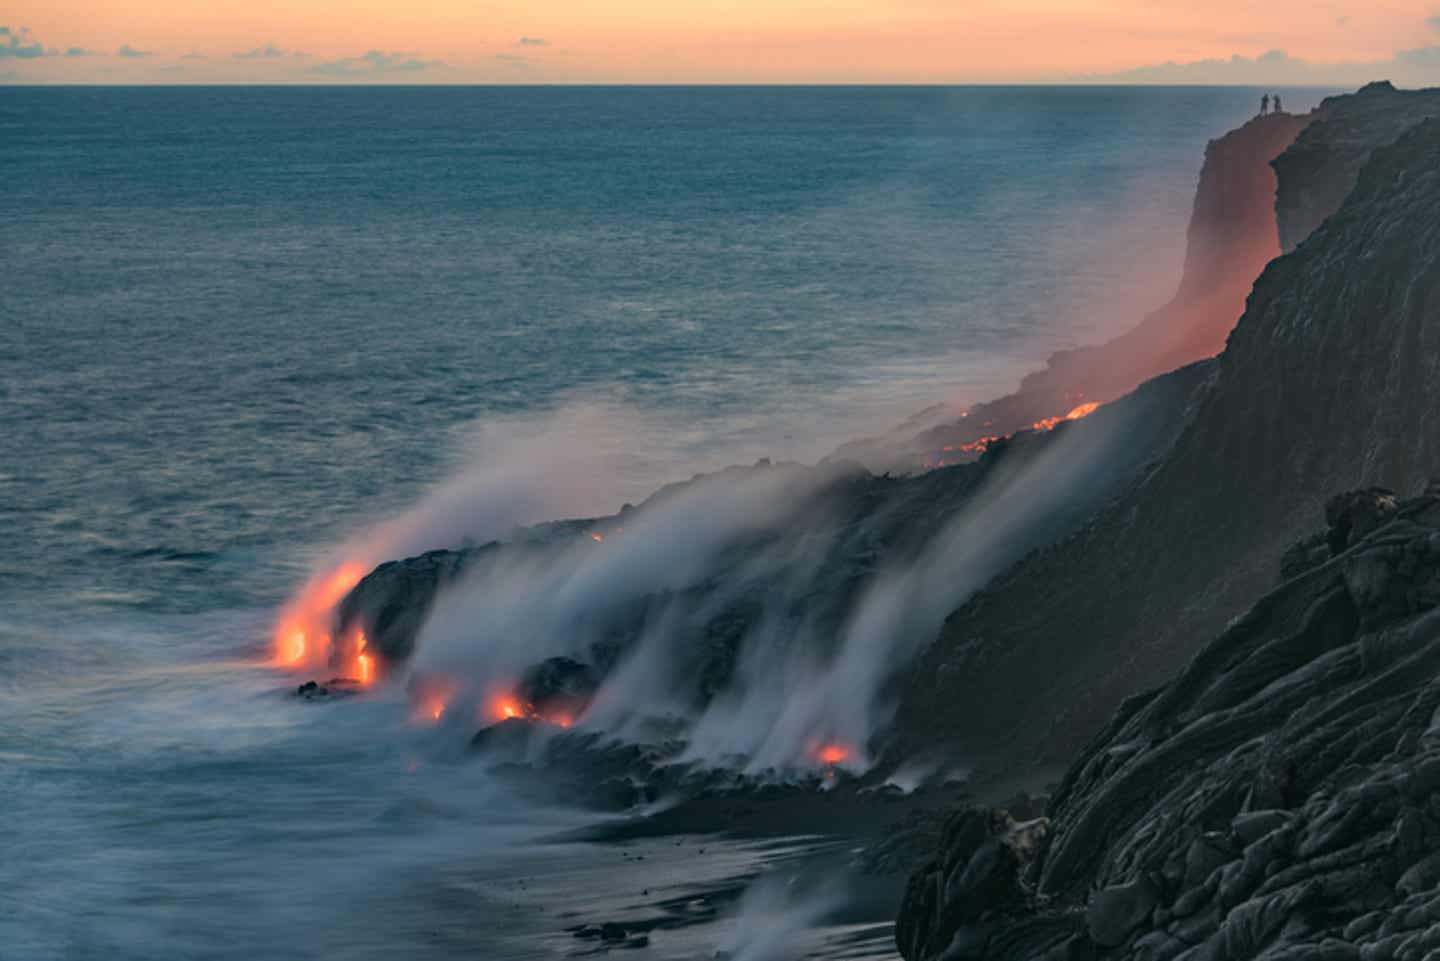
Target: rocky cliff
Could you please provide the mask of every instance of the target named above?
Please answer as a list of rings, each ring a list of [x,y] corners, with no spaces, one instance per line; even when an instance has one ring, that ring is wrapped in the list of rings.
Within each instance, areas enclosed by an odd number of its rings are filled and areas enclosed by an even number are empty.
[[[1387,491],[1367,488],[1334,500],[1327,511],[1331,525],[1309,563],[1220,634],[1169,685],[1130,699],[1073,766],[1041,819],[1019,824],[1003,811],[967,808],[951,818],[938,852],[910,881],[897,926],[897,943],[907,960],[1111,958],[1200,961],[1240,959],[1370,961],[1429,958],[1440,945],[1440,580],[1440,491],[1439,487],[1403,504]]]
[[[1280,180],[1275,205],[1281,247],[1288,252],[1312,234],[1339,207],[1354,186],[1361,169],[1376,146],[1392,143],[1406,130],[1428,117],[1440,116],[1440,89],[1401,91],[1384,81],[1367,85],[1355,94],[1329,98],[1314,112],[1315,121],[1273,164]]]
[[[930,463],[947,459],[946,452],[988,436],[1008,434],[1043,418],[1062,415],[1082,402],[1105,402],[1128,393],[1144,380],[1218,353],[1244,306],[1246,294],[1266,263],[1280,253],[1275,214],[1276,176],[1270,165],[1311,121],[1311,115],[1272,114],[1255,118],[1207,145],[1187,235],[1187,252],[1181,281],[1173,299],[1126,333],[1106,343],[1055,354],[1046,367],[1027,376],[1016,393],[973,407],[965,418],[926,430],[911,439],[901,430],[900,459],[916,455]],[[848,452],[884,461],[883,445],[858,445]]]
[[[950,617],[936,643],[919,659],[898,724],[917,753],[939,741],[971,758],[1069,757],[1129,694],[1161,682],[1227,621],[1275,583],[1276,559],[1335,490],[1374,485],[1410,492],[1440,470],[1440,437],[1430,423],[1440,392],[1440,125],[1429,121],[1372,154],[1344,205],[1308,241],[1264,270],[1182,437],[1138,492],[1065,543],[1029,559]]]

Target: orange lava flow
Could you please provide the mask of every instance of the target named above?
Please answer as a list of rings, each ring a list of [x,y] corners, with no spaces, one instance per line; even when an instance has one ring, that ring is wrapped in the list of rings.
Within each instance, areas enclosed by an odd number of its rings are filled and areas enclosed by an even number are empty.
[[[570,728],[575,722],[574,717],[566,713],[542,714],[533,706],[512,695],[502,694],[492,698],[482,710],[482,719],[497,723],[513,719],[524,719],[536,721],[564,728]]]
[[[367,686],[374,681],[374,665],[372,656],[366,652],[368,641],[363,632],[358,632],[355,644],[355,671],[356,679],[362,684]]]
[[[274,662],[283,666],[302,666],[322,662],[329,654],[335,607],[368,571],[365,565],[355,562],[347,562],[322,575],[314,577],[285,608],[274,633]]]
[[[1033,431],[1050,431],[1062,422],[1078,420],[1088,416],[1101,406],[1099,402],[1087,402],[1074,407],[1064,415],[1044,418],[1023,429]],[[991,445],[1009,435],[991,435],[964,444],[943,446],[942,451],[964,454],[983,454]],[[943,457],[934,461],[926,460],[922,466],[927,469],[947,466],[947,461]]]

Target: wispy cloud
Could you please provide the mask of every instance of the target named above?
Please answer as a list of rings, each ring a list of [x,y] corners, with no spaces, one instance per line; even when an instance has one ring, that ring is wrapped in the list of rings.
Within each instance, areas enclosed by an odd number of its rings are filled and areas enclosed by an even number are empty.
[[[199,60],[207,60],[208,56],[200,52],[192,50],[192,51],[182,56],[181,59],[194,61]]]
[[[33,39],[28,29],[24,27],[13,30],[7,26],[0,26],[0,58],[29,59],[38,58],[46,55],[46,50],[40,42]]]
[[[99,56],[105,55],[98,51],[89,50],[81,47],[70,47],[64,51],[63,56],[69,58],[75,58]]]
[[[542,38],[526,37],[521,37],[517,42],[516,46],[525,47],[543,47],[548,45],[548,41]]]
[[[527,68],[531,65],[528,58],[519,55],[502,53],[494,55],[494,59],[514,68],[521,69]]]
[[[1427,18],[1425,22],[1427,26],[1436,31],[1440,31],[1440,14],[1436,14]]]
[[[332,77],[362,78],[401,73],[417,73],[446,67],[441,60],[425,60],[414,54],[371,50],[360,56],[345,58],[315,65],[309,72]]]
[[[302,52],[286,50],[272,42],[249,50],[237,52],[232,55],[234,59],[245,60],[269,60],[285,58],[304,58],[308,55]]]
[[[138,49],[127,43],[120,46],[116,51],[116,56],[133,59],[144,58],[152,56],[152,52]]]
[[[1436,69],[1440,67],[1440,45],[1396,51],[1388,60],[1336,62],[1314,62],[1276,48],[1253,58],[1241,55],[1182,62],[1168,61],[1109,74],[1085,76],[1082,80],[1145,83],[1269,85],[1327,85],[1344,86],[1379,79],[1390,79],[1405,85],[1432,83]]]

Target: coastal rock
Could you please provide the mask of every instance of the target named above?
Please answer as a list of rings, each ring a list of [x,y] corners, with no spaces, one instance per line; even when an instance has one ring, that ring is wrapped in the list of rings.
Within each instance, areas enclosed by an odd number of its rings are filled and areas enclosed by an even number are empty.
[[[1273,161],[1278,178],[1275,206],[1281,247],[1287,251],[1294,249],[1338,210],[1355,185],[1362,168],[1375,149],[1394,143],[1404,132],[1426,119],[1440,116],[1440,89],[1398,90],[1386,80],[1370,83],[1352,95],[1327,98],[1314,113],[1316,121],[1295,139],[1295,144]]]
[[[1000,765],[1019,755],[1059,761],[1074,756],[1129,694],[1155,688],[1274,584],[1276,558],[1314,529],[1315,518],[1335,491],[1364,491],[1332,511],[1332,531],[1291,551],[1283,567],[1291,577],[1327,570],[1334,551],[1391,515],[1385,491],[1415,492],[1440,470],[1440,439],[1427,413],[1440,406],[1434,358],[1440,355],[1440,195],[1440,121],[1416,125],[1390,146],[1376,146],[1344,204],[1310,240],[1266,267],[1210,379],[1196,395],[1183,434],[1135,489],[1067,540],[1025,559],[949,616],[934,644],[920,656],[904,689],[896,722],[896,757],[941,740],[970,763]],[[1433,586],[1415,576],[1417,543],[1346,563],[1350,590],[1376,592],[1376,600],[1358,597],[1357,615],[1371,619],[1424,602]],[[1264,790],[1286,794],[1283,758],[1277,758]]]
[[[1007,813],[998,809],[964,808],[950,817],[944,828],[939,849],[933,859],[911,877],[904,896],[904,905],[896,926],[896,939],[906,957],[984,958],[989,924],[999,913],[1019,908],[1027,897],[1019,876],[1036,855],[1029,832],[1017,832],[1017,826]]]
[[[1065,926],[1083,909],[1085,928],[1072,949],[1100,959],[1419,959],[1440,946],[1440,745],[1431,733],[1440,705],[1440,594],[1415,588],[1440,578],[1440,498],[1434,488],[1405,502],[1379,495],[1387,522],[1351,539],[1340,556],[1279,586],[1206,646],[1177,677],[1152,695],[1131,702],[1071,766],[1049,808],[1051,836],[1030,867],[1033,889],[975,888],[961,911],[945,912],[934,867],[983,836],[973,825],[1004,825],[1001,812],[956,814],[969,827],[968,845],[948,835],[931,865],[913,874],[897,925],[897,946],[909,961],[939,959],[955,932],[968,937],[975,917],[989,921],[984,957],[997,961],[1029,961],[1047,956],[1020,937],[1042,925]],[[1373,563],[1393,571],[1398,557],[1401,573],[1356,581],[1346,571]],[[1362,488],[1330,503],[1375,505],[1376,491]]]
[[[572,717],[577,716],[587,707],[599,686],[599,675],[592,666],[567,657],[553,657],[531,668],[523,675],[517,692],[522,701],[543,716],[562,714]]]
[[[435,550],[404,560],[384,563],[362,578],[342,600],[337,610],[337,619],[341,634],[354,627],[364,630],[371,651],[390,664],[405,660],[413,651],[415,639],[439,591],[462,574],[476,560],[477,550]]]
[[[1187,250],[1178,290],[1170,302],[1144,318],[1136,327],[1104,344],[1056,353],[1044,368],[1025,377],[1018,391],[1008,396],[970,408],[966,417],[921,431],[908,444],[929,460],[944,456],[943,450],[977,442],[983,437],[1010,434],[1044,418],[1062,415],[1082,402],[1106,402],[1130,392],[1147,379],[1217,354],[1244,308],[1246,295],[1265,264],[1280,253],[1274,200],[1278,184],[1271,162],[1291,145],[1314,117],[1278,113],[1257,117],[1207,145],[1187,234]],[[868,460],[883,459],[884,441],[846,447],[841,450]]]
[[[1091,897],[1086,910],[1087,933],[1092,942],[1103,947],[1115,947],[1125,943],[1129,935],[1150,920],[1159,902],[1157,888],[1148,878],[1143,877],[1129,883],[1117,885],[1095,892]]]

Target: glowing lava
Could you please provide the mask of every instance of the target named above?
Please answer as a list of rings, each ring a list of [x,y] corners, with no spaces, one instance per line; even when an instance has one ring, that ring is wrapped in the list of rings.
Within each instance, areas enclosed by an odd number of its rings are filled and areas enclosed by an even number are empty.
[[[283,611],[274,635],[275,663],[286,666],[297,666],[321,662],[327,657],[332,640],[330,634],[334,618],[334,609],[343,598],[365,575],[367,567],[359,562],[347,562],[334,569],[311,579]]]
[[[358,632],[355,643],[356,657],[355,674],[360,683],[368,686],[374,679],[374,663],[371,655],[366,653],[368,641],[363,632]]]
[[[1074,407],[1064,415],[1044,418],[1022,429],[1032,431],[1050,431],[1062,422],[1078,420],[1088,416],[1101,406],[1099,402],[1087,402]],[[964,444],[943,446],[942,451],[964,454],[982,454],[994,443],[1010,435],[989,435]],[[943,457],[935,461],[926,460],[922,466],[927,469],[947,466],[947,461]],[[985,426],[990,426],[988,421]]]
[[[569,729],[575,722],[575,718],[567,713],[543,714],[532,705],[512,695],[505,694],[493,697],[486,707],[482,709],[482,720],[497,723],[513,719],[526,719]]]
[[[816,757],[821,763],[830,766],[841,764],[851,756],[848,749],[842,745],[832,743],[823,746],[817,750]]]
[[[590,532],[589,536],[592,540],[598,543],[603,542],[604,538],[601,534],[594,532]]]

